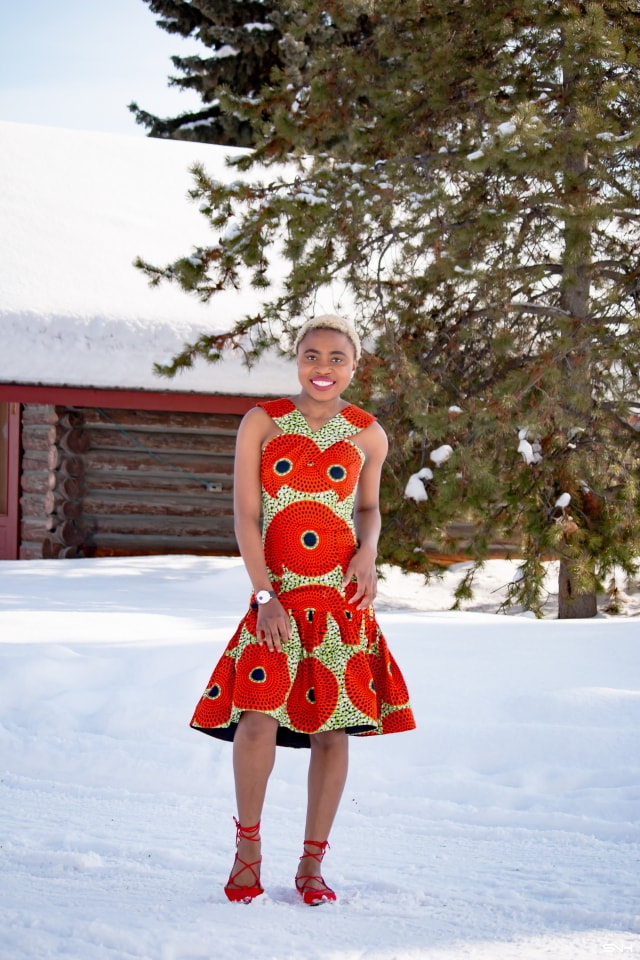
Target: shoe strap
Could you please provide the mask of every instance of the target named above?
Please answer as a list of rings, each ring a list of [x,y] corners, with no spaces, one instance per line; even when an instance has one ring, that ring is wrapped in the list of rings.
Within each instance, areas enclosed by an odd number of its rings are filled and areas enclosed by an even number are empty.
[[[246,840],[256,842],[260,842],[260,820],[254,826],[242,826],[237,818],[233,817],[236,827],[236,844],[241,840]]]
[[[244,861],[236,855],[236,860],[234,866],[240,865],[238,870],[232,871],[226,885],[228,888],[232,888],[240,890],[245,889],[261,889],[260,878],[255,868],[261,864],[261,859],[251,863]],[[253,874],[254,886],[252,887],[246,884],[238,884],[236,878],[246,870]]]
[[[321,863],[327,848],[329,848],[329,842],[327,841],[304,840],[304,845],[305,849],[303,854],[299,859],[310,858],[315,860],[316,862]],[[319,848],[316,852],[306,850],[306,846],[315,846]]]

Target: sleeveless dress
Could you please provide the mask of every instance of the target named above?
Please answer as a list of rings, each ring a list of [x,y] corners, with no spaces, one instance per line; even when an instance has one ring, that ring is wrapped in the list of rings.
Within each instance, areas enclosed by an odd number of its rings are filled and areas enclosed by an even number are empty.
[[[282,746],[309,747],[309,734],[341,729],[352,735],[386,734],[415,728],[406,684],[381,632],[372,607],[360,611],[347,602],[357,589],[354,581],[342,589],[343,575],[358,546],[352,518],[358,480],[365,454],[351,439],[376,418],[351,404],[314,432],[289,398],[259,404],[283,431],[266,443],[261,460],[263,544],[272,587],[291,619],[292,635],[281,652],[270,651],[256,639],[257,605],[254,598],[213,672],[189,725],[219,739],[232,740],[243,710],[264,712],[278,720],[277,743]]]

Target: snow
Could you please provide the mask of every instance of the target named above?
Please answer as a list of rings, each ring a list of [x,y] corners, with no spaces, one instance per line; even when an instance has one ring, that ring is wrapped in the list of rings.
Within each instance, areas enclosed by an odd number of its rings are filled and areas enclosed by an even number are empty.
[[[555,503],[555,507],[564,509],[568,506],[571,500],[571,496],[568,492],[563,492],[557,499]]]
[[[426,490],[423,484],[417,474],[412,474],[407,483],[404,492],[404,497],[412,499],[417,502],[426,501],[428,497]]]
[[[519,442],[517,450],[521,455],[526,464],[531,464],[536,462],[532,445],[526,439],[522,438]]]
[[[519,443],[516,451],[520,453],[525,463],[529,465],[539,463],[542,459],[541,446],[538,440],[530,443],[526,438],[529,431],[525,428],[518,430]]]
[[[3,346],[0,356],[0,383],[15,383],[278,396],[297,387],[294,364],[268,353],[250,372],[243,365],[240,351],[228,355],[223,362],[212,366],[203,361],[171,380],[154,375],[153,362],[166,362],[188,342],[193,342],[201,332],[224,332],[246,313],[259,310],[260,297],[250,286],[216,295],[207,306],[168,282],[155,289],[132,263],[137,256],[161,266],[216,241],[207,221],[186,195],[193,183],[189,170],[196,161],[220,181],[231,182],[238,174],[226,166],[227,151],[219,146],[84,132],[0,122],[0,245],[3,261],[0,277],[0,324]]]
[[[433,450],[429,455],[432,462],[438,466],[441,465],[449,459],[453,452],[453,448],[449,444],[444,444]]]
[[[249,584],[239,559],[185,556],[71,561],[29,561],[0,563],[0,759],[2,960],[206,960],[513,960],[579,960],[640,951],[637,904],[640,684],[636,591],[626,617],[564,622],[494,614],[517,566],[497,560],[480,572],[478,596],[461,612],[446,612],[460,568],[432,586],[387,567],[378,600],[379,619],[411,688],[418,729],[408,734],[351,740],[351,773],[324,867],[340,898],[336,904],[309,910],[291,889],[302,837],[307,755],[280,749],[263,818],[265,896],[249,906],[229,904],[221,891],[232,860],[234,804],[230,746],[189,730],[187,722],[210,672],[247,604]]]
[[[223,59],[235,56],[239,53],[238,49],[228,44],[226,44],[208,54],[208,59]]]
[[[429,480],[433,479],[433,473],[430,469],[425,467],[410,476],[404,491],[404,497],[414,499],[416,502],[428,500],[428,497],[423,480]]]

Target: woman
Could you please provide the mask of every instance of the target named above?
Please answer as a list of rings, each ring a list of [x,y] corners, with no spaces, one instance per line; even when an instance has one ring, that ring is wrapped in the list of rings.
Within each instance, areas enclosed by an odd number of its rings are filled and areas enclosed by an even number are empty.
[[[375,620],[372,604],[376,594],[376,554],[381,522],[378,501],[381,469],[387,452],[387,437],[375,418],[341,397],[355,372],[362,348],[354,328],[339,316],[319,316],[302,325],[295,343],[300,392],[291,398],[261,403],[245,415],[237,436],[234,489],[235,533],[254,590],[251,605],[219,662],[196,709],[191,726],[213,736],[232,741],[237,805],[236,859],[224,892],[230,900],[248,902],[260,894],[260,822],[267,784],[274,763],[276,745],[310,747],[306,829],[295,885],[304,902],[313,905],[337,898],[318,871],[347,777],[348,735],[370,735],[413,729],[415,725],[405,684]]]

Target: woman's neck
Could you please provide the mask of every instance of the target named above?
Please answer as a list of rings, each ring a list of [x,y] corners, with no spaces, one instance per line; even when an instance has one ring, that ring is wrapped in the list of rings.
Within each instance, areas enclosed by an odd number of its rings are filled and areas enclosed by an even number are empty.
[[[330,420],[349,405],[341,396],[336,397],[326,401],[318,400],[309,396],[307,393],[302,392],[290,398],[293,403],[308,422],[318,425],[322,425]]]

